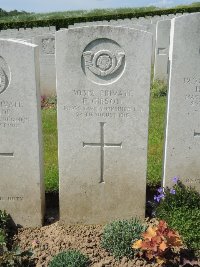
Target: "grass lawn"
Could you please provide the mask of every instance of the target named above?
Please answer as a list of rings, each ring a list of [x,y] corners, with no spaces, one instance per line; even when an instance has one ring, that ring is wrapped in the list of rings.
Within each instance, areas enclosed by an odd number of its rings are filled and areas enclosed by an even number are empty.
[[[43,109],[42,112],[43,130],[43,134],[44,156],[44,169],[45,185],[46,191],[57,191],[59,187],[58,180],[59,182],[58,175],[58,155],[57,150],[58,152],[57,139],[57,114],[56,109]]]
[[[164,143],[165,118],[166,106],[166,96],[162,96],[162,97],[155,98],[151,97],[150,108],[149,129],[148,151],[148,162],[147,177],[147,181],[148,185],[156,186],[161,180],[162,174],[163,149]]]
[[[147,183],[150,185],[155,186],[161,181],[162,171],[163,144],[164,139],[165,117],[166,103],[166,99],[165,95],[160,97],[151,97],[150,111],[149,130],[149,139],[148,156],[148,160]],[[57,143],[57,113],[55,107],[50,109],[42,109],[43,130],[44,152],[44,165],[45,185],[46,191],[57,191],[59,187],[58,176],[58,163],[57,150],[58,152]],[[155,89],[158,90],[158,88]]]

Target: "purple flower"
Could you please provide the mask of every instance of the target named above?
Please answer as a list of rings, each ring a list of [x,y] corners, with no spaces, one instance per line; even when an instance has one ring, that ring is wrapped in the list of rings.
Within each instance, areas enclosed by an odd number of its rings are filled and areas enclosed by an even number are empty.
[[[158,197],[161,199],[164,199],[165,196],[163,192],[162,195],[161,193]]]
[[[170,194],[176,195],[174,194],[176,194],[176,190],[174,189],[170,189]]]
[[[162,192],[163,194],[163,190],[164,191],[162,187],[161,187],[157,189],[157,192],[161,194]]]
[[[179,179],[180,178],[175,176],[173,179],[173,181],[176,185],[177,183]]]
[[[154,199],[155,201],[160,202],[161,199],[164,199],[165,195],[163,193],[157,196],[155,194]]]

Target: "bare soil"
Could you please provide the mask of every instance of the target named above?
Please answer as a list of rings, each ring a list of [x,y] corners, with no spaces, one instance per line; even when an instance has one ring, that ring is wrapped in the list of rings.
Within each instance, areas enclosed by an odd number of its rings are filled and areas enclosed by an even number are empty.
[[[83,253],[89,256],[90,260],[90,267],[130,267],[139,266],[148,267],[155,266],[153,267],[160,266],[154,263],[148,263],[144,260],[138,258],[131,260],[124,258],[120,260],[117,260],[100,246],[103,226],[99,225],[91,226],[75,225],[77,226],[64,226],[57,222],[53,223],[53,224],[39,228],[22,228],[18,230],[18,234],[15,236],[15,240],[17,240],[20,247],[24,250],[32,249],[34,253],[33,258],[34,256],[36,267],[47,267],[53,256],[57,254],[62,251],[65,251],[69,249],[78,249]],[[183,263],[178,266],[199,266],[197,261],[183,259]],[[175,265],[171,264],[166,267],[172,267]],[[183,265],[187,263],[191,263],[188,265]]]
[[[125,258],[120,261],[115,260],[108,252],[101,248],[100,242],[103,226],[98,225],[92,226],[64,226],[59,224],[59,221],[48,226],[45,226],[41,228],[30,229],[30,228],[19,229],[18,235],[15,238],[19,241],[19,245],[23,250],[32,249],[36,260],[36,267],[47,267],[49,262],[52,258],[55,255],[62,251],[65,251],[69,249],[78,249],[83,253],[88,255],[91,261],[90,266],[97,267],[119,266],[120,267],[143,266],[155,266],[155,264],[148,264],[144,261],[138,260],[131,261]]]
[[[46,226],[39,228],[19,228],[17,233],[14,238],[18,245],[23,250],[27,250],[31,249],[33,252],[33,257],[35,260],[35,267],[47,267],[53,256],[57,255],[60,252],[70,249],[76,249],[89,256],[90,260],[90,267],[131,267],[138,266],[149,267],[153,266],[155,267],[160,266],[153,263],[149,263],[143,259],[137,258],[130,260],[126,258],[119,260],[115,259],[112,255],[101,247],[101,237],[104,226],[99,225],[87,226],[82,225],[64,226],[58,222],[59,218],[58,213],[59,208],[58,193],[50,193],[46,195],[46,203],[47,213],[45,222]],[[179,266],[183,266],[187,267],[191,266],[200,267],[200,261],[194,260],[193,257],[186,255],[181,258]],[[147,193],[148,199],[153,199],[154,190],[148,190]],[[151,214],[150,208],[147,208],[146,213],[147,216]],[[172,267],[177,266],[170,263],[170,264],[165,267]]]

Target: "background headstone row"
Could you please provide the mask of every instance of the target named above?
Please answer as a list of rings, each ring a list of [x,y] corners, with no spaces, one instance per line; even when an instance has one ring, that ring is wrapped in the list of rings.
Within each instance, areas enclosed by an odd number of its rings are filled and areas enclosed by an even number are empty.
[[[168,21],[173,18],[182,15],[177,13],[176,15],[172,14],[159,16],[140,18],[112,20],[110,21],[102,21],[79,23],[75,23],[74,25],[70,25],[69,28],[88,26],[95,25],[105,25],[122,26],[129,27],[149,32],[153,35],[152,58],[152,65],[155,62],[154,74],[156,79],[164,80],[166,81],[168,77],[167,70],[168,55],[169,41],[169,28],[167,29],[165,25],[165,21]],[[55,37],[56,29],[54,25],[50,27],[46,27],[30,28],[11,29],[5,30],[0,31],[0,38],[12,38],[24,40],[31,43],[39,45],[40,55],[40,88],[42,96],[49,96],[56,95],[56,81],[55,58]],[[164,44],[163,38],[166,40]]]
[[[150,32],[124,25],[117,27],[106,25],[93,25],[86,27],[77,27],[56,32],[56,68],[44,67],[54,61],[55,41],[51,34],[34,37],[34,41],[37,45],[21,40],[7,39],[0,39],[0,198],[0,208],[8,211],[16,223],[25,226],[37,226],[42,224],[44,213],[44,197],[42,143],[39,81],[42,85],[41,77],[48,76],[51,69],[53,81],[56,77],[58,105],[58,136],[60,192],[60,219],[66,223],[101,224],[115,219],[128,218],[134,216],[144,217],[145,205],[149,103],[153,38]],[[200,79],[199,75],[200,57],[200,13],[186,15],[157,23],[157,43],[155,47],[158,59],[155,66],[165,74],[168,70],[169,80],[163,185],[170,186],[172,177],[178,175],[184,184],[194,186],[200,192],[200,167],[198,157],[200,149]],[[159,63],[165,67],[159,69]],[[167,34],[162,34],[159,29]]]

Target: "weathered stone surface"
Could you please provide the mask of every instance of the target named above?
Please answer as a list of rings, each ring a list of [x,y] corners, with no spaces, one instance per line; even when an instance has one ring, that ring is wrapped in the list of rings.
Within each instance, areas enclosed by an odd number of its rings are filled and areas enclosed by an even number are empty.
[[[200,144],[200,33],[200,13],[196,13],[197,14],[183,16],[173,19],[172,21],[170,41],[170,50],[169,55],[171,63],[169,82],[169,92],[168,103],[167,120],[164,169],[164,178],[163,182],[164,186],[172,186],[172,178],[178,175],[183,183],[189,186],[195,186],[200,192],[200,166],[199,162]]]
[[[156,37],[155,56],[154,75],[154,79],[162,80],[166,82],[168,81],[168,66],[169,50],[170,36],[171,20],[162,20],[164,21],[159,21],[157,22],[156,33]]]
[[[158,20],[159,21],[164,19],[162,19],[162,16],[161,16],[156,15],[155,17],[154,15],[151,19],[151,23],[154,24],[156,24]]]
[[[29,28],[23,29],[25,28],[16,29],[12,29],[4,30],[0,31],[0,38],[12,38],[23,39],[27,39],[32,38],[39,35],[48,34],[54,34],[56,30],[54,25],[49,27],[39,27]]]
[[[38,36],[37,36],[32,39],[33,43],[39,46],[39,52],[40,58],[39,56],[40,66],[40,87],[41,95],[45,96],[49,96],[56,95],[56,80],[55,59],[55,35],[51,34],[46,34]]]
[[[1,39],[0,42],[0,171],[0,210],[6,210],[11,216],[16,224],[24,226],[39,226],[42,224],[44,207],[44,195],[42,167],[41,125],[40,112],[40,98],[38,88],[39,75],[38,70],[38,51],[37,46],[20,41],[8,40]]]
[[[93,25],[93,26],[97,25],[101,25],[120,26],[127,27],[145,31],[149,32],[152,34],[153,38],[152,43],[153,41],[152,50],[152,64],[154,64],[155,55],[154,57],[155,50],[156,32],[156,24],[151,24],[151,21],[148,19],[143,20],[143,18],[139,18],[141,19],[136,19],[132,20],[128,19],[120,20],[102,21],[98,22],[98,23],[94,21],[95,22],[76,23],[73,25],[71,25],[67,28],[70,29],[76,27],[80,27]],[[141,24],[139,24],[140,22],[141,20]],[[64,30],[64,28],[61,29]]]
[[[103,223],[116,219],[138,216],[144,217],[145,209],[146,175],[148,122],[152,39],[151,34],[145,32],[123,27],[98,26],[77,28],[56,32],[56,60],[58,107],[59,160],[60,176],[60,219],[66,223],[84,223],[88,224]]]

